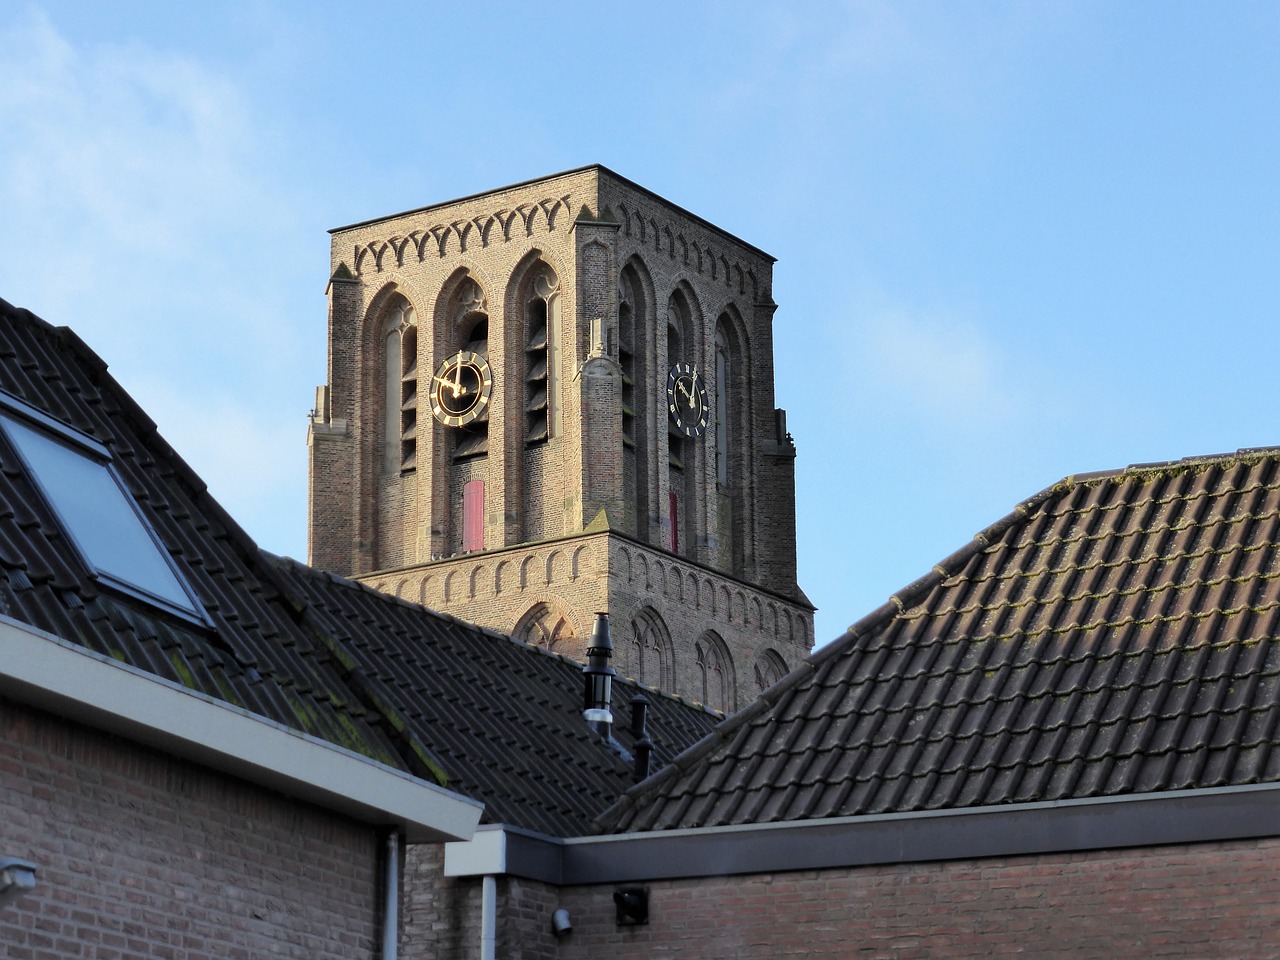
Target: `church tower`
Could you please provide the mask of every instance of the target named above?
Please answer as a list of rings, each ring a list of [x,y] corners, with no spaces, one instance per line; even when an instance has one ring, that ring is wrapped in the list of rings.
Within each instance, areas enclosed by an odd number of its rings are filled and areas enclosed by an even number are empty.
[[[610,612],[618,672],[724,710],[735,710],[800,662],[813,644],[813,608],[796,583],[794,448],[782,411],[774,407],[772,257],[599,165],[331,231],[328,384],[319,388],[309,433],[309,562],[403,598],[582,659],[595,611]]]

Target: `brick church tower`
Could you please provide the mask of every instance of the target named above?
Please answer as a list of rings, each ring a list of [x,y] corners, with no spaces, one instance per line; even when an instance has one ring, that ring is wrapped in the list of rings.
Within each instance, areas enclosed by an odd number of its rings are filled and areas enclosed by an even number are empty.
[[[309,554],[312,565],[580,659],[596,611],[610,611],[618,672],[721,709],[734,710],[797,664],[813,644],[813,608],[796,583],[794,445],[774,404],[771,257],[601,166],[589,167],[332,231],[327,385],[319,388],[310,427]]]

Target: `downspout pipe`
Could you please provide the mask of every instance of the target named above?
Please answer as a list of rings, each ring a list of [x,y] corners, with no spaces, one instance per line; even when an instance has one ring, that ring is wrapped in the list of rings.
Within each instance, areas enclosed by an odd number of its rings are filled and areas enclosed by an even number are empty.
[[[383,913],[382,947],[381,960],[398,960],[400,880],[400,833],[392,830],[387,837],[385,879],[385,901]]]
[[[497,909],[496,876],[489,874],[482,878],[482,908],[480,956],[481,960],[496,960],[496,917]]]

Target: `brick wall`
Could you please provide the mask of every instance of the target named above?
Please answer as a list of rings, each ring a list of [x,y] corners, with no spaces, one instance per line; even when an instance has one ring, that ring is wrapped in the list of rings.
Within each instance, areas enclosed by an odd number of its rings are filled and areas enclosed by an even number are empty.
[[[411,569],[391,571],[364,578],[371,587],[510,635],[533,606],[545,604],[571,621],[575,638],[588,637],[596,610],[610,610],[615,648],[614,666],[621,674],[652,683],[633,662],[629,643],[632,621],[644,610],[657,617],[672,641],[675,683],[670,691],[701,702],[704,688],[693,645],[711,631],[722,641],[732,679],[729,703],[706,702],[720,710],[743,706],[759,695],[755,667],[769,650],[775,652],[789,670],[797,666],[814,644],[811,610],[789,600],[762,591],[705,567],[697,567],[667,553],[606,533],[598,533],[460,557]],[[574,651],[556,648],[556,652],[576,655]]]
[[[619,960],[659,956],[673,960],[773,960],[781,957],[987,960],[1010,955],[1077,960],[1167,957],[1258,960],[1280,956],[1280,839],[1054,855],[651,883],[650,924],[622,929],[614,923],[613,886],[563,889],[556,904],[570,910],[574,929],[555,955],[561,960],[607,956]]]
[[[378,845],[373,829],[121,739],[0,698],[0,854],[30,860],[39,866],[37,891],[0,910],[0,943],[8,960],[167,958],[179,959],[280,957],[316,960],[373,957],[379,936]]]
[[[812,621],[795,581],[794,451],[779,457],[774,415],[771,260],[758,250],[598,167],[588,169],[336,231],[330,269],[350,268],[354,279],[331,284],[329,385],[333,408],[312,426],[310,557],[314,563],[506,633],[539,601],[565,614],[583,636],[596,610],[608,609],[621,626],[647,603],[664,621],[674,641],[676,693],[701,696],[692,645],[713,629],[733,663],[733,707],[756,696],[754,664],[771,650],[793,667],[812,645]],[[689,561],[716,569],[714,593],[690,592],[608,567],[606,579],[544,577],[534,597],[529,584],[504,594],[498,568],[508,557],[431,561],[461,550],[461,485],[474,478],[485,480],[485,549],[490,553],[583,532],[604,509],[611,525],[662,552],[669,546],[672,493],[680,513],[679,553]],[[476,310],[475,284],[483,294],[489,360],[495,376],[485,457],[453,461],[445,428],[435,423],[428,407],[430,371],[459,346],[461,297]],[[716,327],[730,331],[736,360],[731,486],[716,490],[714,434],[678,442],[682,468],[670,465],[666,372],[675,360],[692,362],[713,382]],[[387,479],[381,475],[381,325],[388,310],[401,303],[412,305],[418,324],[417,474]],[[534,445],[525,444],[527,378],[537,373],[526,347],[536,277],[549,278],[556,291],[548,302],[550,386],[555,386],[552,438]],[[629,310],[632,382],[623,384],[619,324],[620,277]],[[623,392],[636,442],[623,453]],[[668,309],[680,314],[679,342],[668,338]],[[323,417],[348,417],[341,431]],[[471,567],[459,582],[455,563]]]

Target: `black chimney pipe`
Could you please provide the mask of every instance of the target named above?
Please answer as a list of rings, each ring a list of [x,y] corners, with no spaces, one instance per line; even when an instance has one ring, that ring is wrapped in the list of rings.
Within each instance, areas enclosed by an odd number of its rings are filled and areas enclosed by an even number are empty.
[[[611,685],[615,672],[609,662],[612,657],[612,645],[609,628],[608,613],[597,613],[587,654],[587,663],[583,666],[584,686],[583,709],[585,719],[606,739],[610,736],[612,723],[611,704]]]

